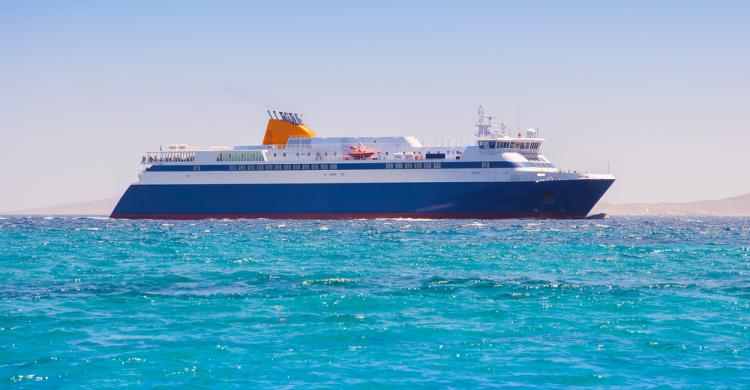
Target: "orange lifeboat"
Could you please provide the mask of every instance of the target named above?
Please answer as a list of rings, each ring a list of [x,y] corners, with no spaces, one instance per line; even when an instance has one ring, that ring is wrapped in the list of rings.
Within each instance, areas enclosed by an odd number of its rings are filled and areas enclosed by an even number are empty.
[[[366,147],[360,142],[358,145],[351,145],[349,149],[350,149],[348,155],[351,159],[358,160],[363,160],[372,158],[375,152],[368,151]]]

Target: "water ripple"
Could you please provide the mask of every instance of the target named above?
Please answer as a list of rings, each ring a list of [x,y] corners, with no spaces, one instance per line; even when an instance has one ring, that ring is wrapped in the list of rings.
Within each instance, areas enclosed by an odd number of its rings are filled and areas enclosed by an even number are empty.
[[[750,220],[739,218],[620,218],[598,221],[430,221],[402,219],[331,221],[216,220],[208,221],[122,221],[103,218],[10,218],[0,219],[0,387],[31,386],[102,388],[127,386],[254,387],[286,386],[313,387],[361,386],[366,387],[486,387],[498,385],[528,387],[744,387],[750,379]]]

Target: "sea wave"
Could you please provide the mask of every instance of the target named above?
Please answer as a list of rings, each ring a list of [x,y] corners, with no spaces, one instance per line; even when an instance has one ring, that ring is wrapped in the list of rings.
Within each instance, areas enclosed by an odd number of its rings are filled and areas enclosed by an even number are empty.
[[[296,387],[378,386],[389,387],[487,387],[500,384],[522,387],[653,387],[653,377],[667,386],[737,388],[747,384],[750,343],[746,329],[750,311],[750,219],[700,218],[700,222],[674,218],[611,218],[604,221],[455,220],[425,221],[411,219],[310,221],[242,220],[158,221],[64,218],[45,219],[6,216],[0,223],[0,344],[9,348],[0,367],[0,381],[25,387],[40,378],[46,387],[91,388],[156,384],[197,387],[265,387],[284,382]]]

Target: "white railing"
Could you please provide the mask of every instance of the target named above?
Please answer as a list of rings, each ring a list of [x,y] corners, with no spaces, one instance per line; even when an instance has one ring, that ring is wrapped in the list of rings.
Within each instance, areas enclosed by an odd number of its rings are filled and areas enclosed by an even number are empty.
[[[155,164],[168,162],[170,163],[191,162],[195,162],[195,152],[175,151],[169,151],[165,152],[148,152],[142,157],[141,164]]]
[[[200,151],[204,153],[216,153],[210,159],[218,163],[253,162],[270,162],[275,163],[317,161],[351,161],[374,160],[396,161],[409,160],[426,160],[428,154],[445,154],[445,159],[453,160],[465,153],[463,147],[423,147],[419,148],[409,147],[403,144],[375,144],[371,143],[366,145],[367,151],[375,153],[369,158],[356,158],[349,153],[353,152],[345,145],[294,145],[290,144],[282,145],[265,145],[256,149],[217,151]],[[141,163],[145,165],[169,163],[193,163],[196,159],[196,151],[161,151],[159,152],[147,152],[142,158]],[[265,151],[265,156],[258,156],[254,152]],[[241,158],[247,152],[248,158]]]
[[[268,149],[267,157],[269,162],[290,161],[343,161],[356,160],[350,155],[351,151],[347,145],[323,145],[319,144],[311,145],[302,145],[287,144],[283,145],[266,145],[262,147]],[[457,156],[461,156],[465,147],[448,146],[444,147],[412,147],[399,143],[363,143],[367,152],[374,152],[373,156],[362,160],[422,160],[427,159],[427,154],[445,154],[445,159],[453,159]]]

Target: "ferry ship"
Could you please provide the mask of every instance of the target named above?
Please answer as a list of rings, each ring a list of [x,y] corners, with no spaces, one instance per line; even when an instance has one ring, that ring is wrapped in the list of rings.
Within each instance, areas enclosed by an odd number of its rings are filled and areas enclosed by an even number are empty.
[[[305,123],[301,114],[271,111],[262,144],[254,146],[195,148],[182,144],[171,145],[165,150],[146,153],[142,158],[143,168],[136,183],[130,185],[112,212],[111,218],[146,219],[260,218],[295,218],[318,219],[341,218],[584,218],[616,179],[611,175],[580,172],[558,168],[540,152],[544,141],[536,128],[517,133],[492,124],[492,117],[486,117],[480,107],[476,130],[476,143],[468,146],[424,146],[417,138],[408,136],[380,137],[318,137]]]

